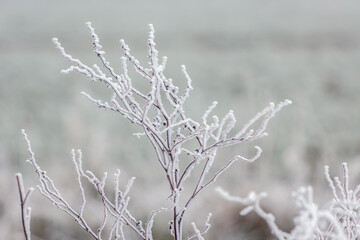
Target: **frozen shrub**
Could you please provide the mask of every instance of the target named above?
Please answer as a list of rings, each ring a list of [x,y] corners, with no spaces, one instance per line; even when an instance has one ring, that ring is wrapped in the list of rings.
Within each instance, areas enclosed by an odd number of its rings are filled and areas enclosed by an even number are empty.
[[[331,178],[329,172],[329,167],[325,165],[325,177],[332,192],[333,198],[330,204],[320,207],[313,202],[313,191],[312,187],[303,187],[293,193],[293,195],[296,205],[299,210],[298,214],[294,219],[295,226],[291,232],[284,232],[276,225],[274,215],[263,210],[260,204],[261,200],[266,197],[266,193],[255,194],[253,191],[245,198],[236,197],[232,196],[221,188],[217,188],[217,191],[227,200],[240,203],[247,206],[239,213],[244,216],[253,210],[262,218],[266,221],[273,234],[280,240],[355,240],[360,238],[360,200],[359,198],[360,184],[353,191],[349,187],[349,176],[347,164],[343,163],[344,176],[342,183],[338,177]]]
[[[72,158],[77,176],[76,182],[80,190],[81,205],[76,208],[70,205],[60,192],[51,178],[37,163],[28,138],[23,129],[23,134],[27,143],[30,156],[28,161],[34,168],[39,180],[38,190],[54,205],[72,217],[80,227],[90,234],[93,239],[126,239],[123,228],[128,227],[141,239],[148,240],[153,239],[152,228],[156,215],[164,211],[169,211],[173,214],[168,226],[170,233],[175,240],[186,239],[204,239],[204,234],[209,230],[211,213],[205,220],[204,226],[199,227],[192,223],[194,233],[184,237],[183,225],[188,208],[201,191],[211,184],[236,161],[241,160],[252,162],[261,156],[261,147],[256,146],[256,152],[252,157],[248,158],[238,155],[223,162],[222,166],[214,171],[209,171],[213,166],[218,149],[237,144],[251,142],[267,135],[265,131],[270,119],[285,106],[291,103],[288,99],[276,105],[271,103],[237,130],[234,129],[236,121],[232,109],[222,119],[212,113],[218,102],[213,102],[204,113],[200,121],[196,121],[187,115],[183,107],[188,98],[192,89],[191,80],[184,65],[181,67],[186,83],[185,90],[180,90],[171,79],[164,75],[167,60],[164,56],[160,61],[154,40],[154,27],[150,25],[148,41],[148,65],[144,66],[131,54],[130,49],[124,40],[119,40],[124,53],[122,60],[122,73],[118,73],[107,60],[100,44],[99,39],[90,23],[86,23],[93,40],[93,49],[101,64],[89,66],[67,53],[57,39],[52,39],[60,54],[70,62],[71,66],[61,72],[70,73],[74,70],[86,76],[89,80],[101,83],[111,90],[113,94],[109,102],[96,99],[85,92],[81,93],[101,108],[119,113],[122,117],[139,126],[140,132],[133,134],[139,137],[144,137],[148,139],[156,154],[158,165],[164,172],[164,178],[168,181],[169,205],[148,213],[148,220],[144,223],[138,220],[128,209],[130,198],[128,194],[135,178],[130,179],[126,185],[125,190],[121,191],[119,181],[120,169],[115,172],[115,185],[111,199],[105,189],[107,177],[106,173],[100,178],[90,171],[84,171],[82,165],[82,154],[80,150],[72,150]],[[84,214],[87,202],[83,181],[90,182],[99,195],[103,209],[103,220],[96,229],[91,228]],[[147,92],[142,91],[134,87],[128,71],[128,64],[134,68],[137,74],[149,83]],[[22,218],[25,219],[24,228],[26,239],[30,239],[29,213]],[[196,180],[184,185],[191,175]],[[190,194],[185,194],[184,187],[191,188]],[[29,199],[21,197],[22,205]],[[197,167],[201,171],[193,171]],[[20,190],[21,196],[25,191]]]

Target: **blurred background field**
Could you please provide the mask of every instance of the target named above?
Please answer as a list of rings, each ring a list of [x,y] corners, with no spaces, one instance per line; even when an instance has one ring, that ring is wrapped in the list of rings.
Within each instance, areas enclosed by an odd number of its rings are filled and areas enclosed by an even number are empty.
[[[340,174],[341,161],[348,161],[353,184],[360,183],[360,4],[356,1],[315,0],[280,0],[168,1],[80,1],[0,0],[0,231],[3,239],[23,239],[20,218],[20,210],[14,174],[22,171],[27,186],[36,186],[36,177],[30,165],[24,162],[28,157],[20,129],[25,128],[31,140],[39,163],[52,176],[67,197],[76,204],[77,192],[74,188],[74,176],[70,152],[72,148],[82,148],[85,167],[100,175],[106,170],[110,174],[120,167],[124,181],[133,175],[137,177],[132,193],[131,207],[137,217],[146,219],[151,209],[159,208],[168,194],[167,187],[147,140],[132,136],[138,129],[113,113],[100,110],[81,95],[81,90],[104,99],[109,97],[99,84],[93,83],[78,74],[62,75],[59,70],[68,67],[68,62],[62,58],[51,42],[51,37],[57,37],[70,54],[91,65],[97,61],[92,52],[91,40],[84,23],[91,20],[112,65],[120,67],[121,50],[118,39],[123,38],[141,61],[146,63],[148,24],[153,22],[156,32],[156,41],[160,55],[168,56],[167,75],[183,86],[185,80],[179,66],[184,63],[193,81],[194,90],[187,106],[188,113],[198,119],[213,100],[220,102],[215,113],[222,115],[232,108],[240,126],[269,103],[291,98],[294,104],[278,114],[268,127],[269,136],[258,142],[221,151],[218,155],[219,162],[239,153],[249,157],[254,152],[253,145],[263,147],[263,156],[251,165],[241,162],[235,165],[215,184],[206,191],[189,210],[188,220],[195,219],[199,226],[209,211],[214,213],[208,239],[272,239],[264,223],[254,215],[244,218],[237,215],[242,206],[229,204],[214,193],[213,188],[218,184],[238,196],[246,196],[250,190],[269,192],[269,197],[265,204],[267,210],[275,213],[279,224],[285,229],[291,229],[295,206],[291,202],[291,191],[301,186],[312,184],[315,189],[315,200],[325,204],[330,194],[323,177],[323,166],[328,163],[334,174]],[[66,215],[57,210],[36,192],[30,202],[33,209],[32,229],[35,240],[89,239]],[[167,221],[160,220],[155,226],[157,239],[169,239]],[[96,223],[98,208],[87,209]],[[133,74],[133,80],[143,84],[143,80]]]

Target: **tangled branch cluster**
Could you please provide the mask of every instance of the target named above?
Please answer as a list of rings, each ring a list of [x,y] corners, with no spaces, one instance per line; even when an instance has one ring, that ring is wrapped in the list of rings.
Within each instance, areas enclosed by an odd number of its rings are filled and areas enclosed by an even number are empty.
[[[41,193],[59,208],[75,219],[77,223],[95,239],[105,239],[105,229],[110,225],[108,233],[108,239],[125,239],[123,227],[128,226],[137,234],[140,239],[152,240],[152,228],[155,216],[162,211],[172,211],[173,215],[169,225],[170,232],[174,240],[191,239],[204,239],[203,235],[207,232],[210,226],[210,213],[201,231],[193,222],[194,233],[188,237],[183,237],[183,226],[185,215],[189,206],[202,190],[211,184],[237,160],[252,162],[261,156],[261,148],[256,146],[256,152],[253,157],[248,158],[238,155],[224,162],[222,166],[213,173],[209,171],[213,166],[218,149],[237,144],[251,142],[267,135],[265,131],[270,119],[285,106],[291,103],[288,99],[276,105],[271,103],[247,122],[238,130],[234,130],[236,120],[232,109],[222,119],[212,113],[218,102],[213,102],[203,115],[199,122],[187,116],[184,107],[192,89],[191,80],[184,65],[182,71],[187,85],[182,92],[170,78],[166,77],[164,73],[166,66],[167,58],[163,57],[160,62],[154,39],[154,27],[149,24],[148,51],[149,66],[145,67],[131,54],[129,46],[123,40],[119,40],[124,53],[122,60],[122,73],[118,73],[110,64],[106,58],[98,37],[90,23],[86,23],[91,35],[94,52],[100,61],[101,67],[95,64],[91,67],[67,53],[57,39],[52,39],[59,52],[72,64],[69,68],[61,71],[65,73],[76,71],[84,75],[90,80],[100,82],[113,91],[110,103],[95,98],[84,92],[82,94],[99,107],[119,113],[122,117],[141,127],[141,132],[134,134],[138,137],[146,137],[151,144],[156,154],[157,161],[162,169],[169,185],[170,197],[170,206],[152,211],[146,224],[136,220],[127,207],[130,198],[127,195],[133,183],[133,178],[129,181],[124,191],[119,191],[119,169],[115,174],[115,198],[112,202],[106,195],[104,188],[107,175],[99,179],[90,171],[82,171],[81,151],[72,152],[73,160],[78,178],[77,182],[80,189],[82,202],[79,210],[75,210],[64,199],[49,176],[37,164],[27,136],[23,131],[30,154],[30,161],[38,175],[40,184],[38,187]],[[82,184],[84,180],[90,182],[101,197],[104,219],[97,230],[91,229],[83,215],[86,205],[85,193]],[[149,85],[148,91],[143,92],[133,86],[128,69],[128,64],[132,65],[138,75],[142,77]],[[187,184],[192,188],[190,196],[183,194],[184,184],[194,172],[194,168],[201,168],[195,182]],[[113,218],[111,225],[109,217]],[[257,127],[251,130],[256,123]]]

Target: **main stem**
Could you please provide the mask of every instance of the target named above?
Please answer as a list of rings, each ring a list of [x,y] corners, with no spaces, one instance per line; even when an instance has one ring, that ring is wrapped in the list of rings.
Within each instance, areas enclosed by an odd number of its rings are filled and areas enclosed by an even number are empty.
[[[174,233],[174,240],[181,240],[182,238],[182,230],[180,225],[181,219],[178,219],[179,214],[177,206],[177,202],[180,201],[176,198],[180,197],[177,194],[177,188],[176,166],[174,167],[174,171],[170,171],[171,174],[175,176],[169,178],[169,180],[170,182],[172,178],[174,182],[172,183],[173,189],[172,188],[173,194],[173,202],[174,206],[173,213]],[[169,153],[170,157],[170,160],[173,165],[175,164],[173,156],[170,151]]]
[[[178,233],[178,229],[179,231],[177,224],[177,209],[175,205],[173,212],[174,229],[174,239],[176,240],[180,240],[179,236],[177,236],[181,233]]]
[[[182,232],[183,214],[184,210],[178,212],[177,208],[175,206],[173,211],[174,217],[173,215],[174,223],[174,239],[177,240],[182,240]]]

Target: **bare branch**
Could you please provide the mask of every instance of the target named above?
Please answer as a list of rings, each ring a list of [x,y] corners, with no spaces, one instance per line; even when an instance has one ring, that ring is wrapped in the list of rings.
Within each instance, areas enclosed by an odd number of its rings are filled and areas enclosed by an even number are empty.
[[[22,223],[24,234],[26,240],[31,240],[30,222],[31,216],[31,208],[27,206],[29,200],[34,190],[34,188],[30,188],[25,192],[22,176],[19,172],[18,174],[17,172],[16,177],[20,198],[21,210],[21,215]]]

